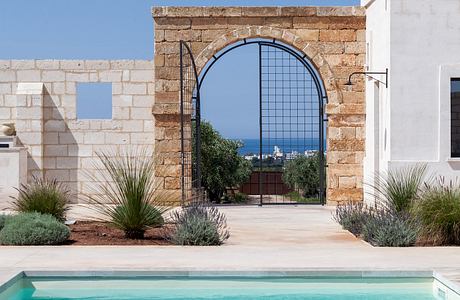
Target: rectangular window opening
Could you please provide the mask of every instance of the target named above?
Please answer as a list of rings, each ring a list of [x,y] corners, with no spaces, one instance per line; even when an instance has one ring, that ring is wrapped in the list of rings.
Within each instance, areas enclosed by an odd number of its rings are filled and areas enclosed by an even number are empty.
[[[451,105],[450,107],[451,111],[451,157],[456,158],[460,158],[460,78],[451,78]]]
[[[77,119],[112,119],[112,83],[77,83],[77,102],[76,106],[77,112]]]

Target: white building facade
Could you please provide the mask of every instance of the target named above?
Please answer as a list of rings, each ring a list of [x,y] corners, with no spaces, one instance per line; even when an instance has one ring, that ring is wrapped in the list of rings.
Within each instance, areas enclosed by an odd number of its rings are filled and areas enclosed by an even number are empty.
[[[387,67],[389,71],[387,88],[382,82],[371,79],[366,80],[366,154],[364,162],[364,181],[372,184],[374,173],[420,162],[428,165],[430,173],[443,176],[447,179],[453,179],[460,175],[460,159],[456,144],[460,139],[456,136],[458,123],[456,111],[458,105],[455,93],[459,85],[456,79],[460,79],[460,0],[362,0],[361,4],[366,8],[367,23],[366,44],[367,54],[366,71],[384,71]],[[385,76],[376,75],[375,78],[385,82]]]

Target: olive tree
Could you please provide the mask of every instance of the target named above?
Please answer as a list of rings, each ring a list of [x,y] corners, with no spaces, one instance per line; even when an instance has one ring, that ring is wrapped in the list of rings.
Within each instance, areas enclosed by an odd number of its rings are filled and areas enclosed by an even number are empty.
[[[299,156],[287,162],[283,174],[283,179],[284,183],[304,197],[313,196],[317,194],[319,186],[319,153],[314,154],[316,155],[310,156]]]
[[[249,177],[251,173],[251,162],[246,160],[238,154],[238,149],[244,145],[240,142],[223,138],[212,126],[209,122],[202,121],[201,126],[201,164],[202,186],[207,192],[211,201],[219,201],[225,193],[227,188],[231,187],[235,187],[245,182]]]

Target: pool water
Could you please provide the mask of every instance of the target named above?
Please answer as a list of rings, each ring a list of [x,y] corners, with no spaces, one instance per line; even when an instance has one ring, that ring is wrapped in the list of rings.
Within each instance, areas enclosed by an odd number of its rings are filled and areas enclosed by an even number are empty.
[[[433,296],[433,278],[323,278],[301,277],[157,277],[141,278],[75,277],[58,278],[54,277],[25,277],[20,279],[0,293],[0,299],[17,300],[40,299],[56,300],[73,299],[111,299],[124,300],[165,299],[172,300],[181,299],[254,300],[279,300],[318,299],[325,300],[332,299],[339,300],[352,299],[357,300],[361,299],[372,300],[408,299],[427,300],[440,299]]]

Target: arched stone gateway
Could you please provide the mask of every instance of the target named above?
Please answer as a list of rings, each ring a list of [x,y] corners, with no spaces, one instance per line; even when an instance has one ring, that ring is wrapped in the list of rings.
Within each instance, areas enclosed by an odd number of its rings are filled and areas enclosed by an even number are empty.
[[[353,86],[344,86],[349,74],[364,69],[365,51],[365,21],[364,10],[358,7],[329,8],[325,7],[228,7],[224,8],[210,7],[161,7],[153,9],[155,25],[155,106],[154,104],[156,150],[159,156],[157,175],[161,179],[165,189],[174,190],[180,195],[180,136],[179,91],[180,87],[179,54],[179,40],[189,41],[199,72],[214,55],[224,48],[244,39],[259,38],[275,39],[289,45],[305,55],[313,64],[322,79],[329,103],[325,107],[328,116],[327,141],[327,204],[350,200],[359,201],[363,198],[362,180],[362,162],[364,155],[364,124],[365,120],[364,83],[360,82]]]

